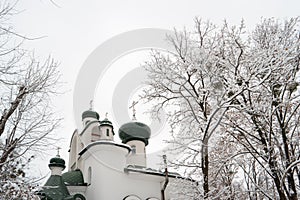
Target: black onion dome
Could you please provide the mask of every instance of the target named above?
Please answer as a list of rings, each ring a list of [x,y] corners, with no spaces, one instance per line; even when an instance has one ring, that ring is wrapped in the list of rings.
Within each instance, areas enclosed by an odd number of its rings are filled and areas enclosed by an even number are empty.
[[[148,145],[148,139],[149,139],[151,135],[151,131],[149,127],[145,124],[140,122],[130,122],[121,126],[119,130],[119,136],[122,141],[122,143],[127,143],[128,141],[137,140],[143,141],[146,144],[144,145]]]
[[[66,165],[65,167],[65,162],[62,158],[58,157],[53,157],[55,158],[51,158],[50,161],[49,165],[47,166],[52,167],[60,167],[64,169],[65,169]]]
[[[98,120],[99,120],[99,114],[97,112],[90,110],[86,110],[88,111],[84,111],[82,114],[82,120],[88,117],[94,118]]]

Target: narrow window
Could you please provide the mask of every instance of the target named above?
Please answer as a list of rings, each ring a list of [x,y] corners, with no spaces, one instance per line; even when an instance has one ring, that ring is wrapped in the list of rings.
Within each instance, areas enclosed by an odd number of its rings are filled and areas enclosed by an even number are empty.
[[[89,167],[88,170],[88,184],[91,185],[92,171],[91,167]]]
[[[132,154],[136,154],[136,146],[134,145],[131,146],[132,150]]]
[[[106,135],[109,136],[109,129],[106,129]]]

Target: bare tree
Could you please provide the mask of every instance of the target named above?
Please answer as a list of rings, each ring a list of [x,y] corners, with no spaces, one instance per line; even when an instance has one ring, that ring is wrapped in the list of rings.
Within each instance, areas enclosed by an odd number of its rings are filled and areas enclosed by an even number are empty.
[[[245,194],[247,188],[237,187],[237,183],[234,179],[234,175],[239,171],[244,171],[250,180],[255,173],[247,171],[243,163],[254,157],[255,164],[249,166],[253,170],[264,169],[263,175],[269,178],[276,188],[276,194],[269,194],[265,188],[270,188],[270,182],[258,182],[258,177],[252,179],[251,184],[255,186],[255,191],[266,198],[297,199],[297,187],[296,180],[299,173],[296,165],[286,172],[286,178],[281,181],[282,173],[294,162],[299,159],[299,130],[298,126],[299,104],[297,90],[297,73],[299,69],[299,18],[293,18],[281,24],[273,19],[263,20],[252,33],[247,34],[243,20],[239,26],[231,26],[225,21],[221,29],[209,22],[204,22],[199,19],[195,20],[195,32],[176,32],[175,37],[168,38],[176,50],[173,55],[154,52],[151,60],[143,65],[148,72],[149,79],[147,83],[149,87],[144,92],[143,98],[155,102],[153,113],[157,113],[162,109],[167,109],[169,113],[168,120],[173,131],[178,132],[170,142],[174,144],[174,150],[182,152],[182,157],[172,163],[177,166],[183,167],[190,176],[197,177],[202,180],[202,193],[199,197],[208,198],[229,199],[240,198],[239,194]],[[258,189],[262,184],[266,184],[264,188]]]
[[[0,186],[0,195],[3,199],[22,197],[22,187],[15,187],[19,184],[25,184],[24,180],[20,181],[17,177],[24,177],[24,164],[28,159],[28,152],[43,149],[51,140],[50,134],[57,128],[60,120],[52,111],[51,102],[53,94],[57,94],[57,83],[60,76],[57,67],[57,63],[50,57],[43,62],[36,60],[32,52],[22,49],[22,44],[27,38],[15,33],[12,28],[6,23],[10,16],[14,14],[14,5],[6,2],[1,2],[0,19],[0,90],[1,94],[0,105]],[[7,191],[13,191],[8,194]],[[10,189],[15,188],[16,190]]]

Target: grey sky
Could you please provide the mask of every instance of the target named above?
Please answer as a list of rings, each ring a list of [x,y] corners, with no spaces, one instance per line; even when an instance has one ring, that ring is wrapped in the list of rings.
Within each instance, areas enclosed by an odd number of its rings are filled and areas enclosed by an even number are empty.
[[[300,0],[202,0],[147,0],[112,0],[108,1],[94,0],[64,0],[54,0],[59,7],[57,7],[48,0],[20,0],[18,4],[18,10],[23,12],[14,17],[12,22],[15,27],[16,31],[29,37],[35,37],[46,36],[45,38],[26,42],[26,47],[36,50],[36,55],[42,58],[50,54],[60,62],[61,71],[63,74],[63,80],[70,91],[55,101],[64,118],[63,128],[59,131],[64,139],[62,154],[65,159],[67,159],[67,148],[70,137],[75,127],[75,123],[73,118],[72,101],[72,93],[78,72],[81,66],[90,53],[99,45],[113,36],[130,30],[142,28],[155,28],[172,29],[175,27],[180,29],[185,26],[189,28],[193,27],[193,18],[197,16],[210,20],[215,23],[221,23],[223,19],[227,19],[229,22],[237,24],[242,18],[245,19],[246,26],[250,28],[260,21],[261,17],[274,17],[284,19],[291,17],[299,16]],[[47,170],[47,163],[44,163],[45,167],[41,170]],[[103,117],[104,113],[100,113]],[[47,161],[49,157],[46,156]]]

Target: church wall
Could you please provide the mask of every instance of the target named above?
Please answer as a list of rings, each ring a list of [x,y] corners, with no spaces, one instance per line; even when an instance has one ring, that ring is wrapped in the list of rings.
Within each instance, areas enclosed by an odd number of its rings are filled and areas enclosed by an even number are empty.
[[[133,194],[137,195],[143,199],[150,197],[160,197],[160,183],[161,179],[154,179],[150,180],[143,174],[139,174],[136,176],[132,176],[124,172],[124,168],[126,167],[126,155],[128,154],[128,150],[125,148],[113,145],[98,144],[98,146],[94,146],[89,149],[82,157],[85,161],[85,166],[83,172],[85,180],[89,181],[89,177],[91,174],[91,181],[89,186],[87,187],[86,194],[87,199],[122,199],[129,194]],[[90,175],[89,168],[92,170]]]
[[[93,135],[92,137],[93,128],[99,126],[100,122],[95,120],[94,118],[86,118],[85,121],[86,119],[89,123],[85,126],[84,126],[82,131],[84,131],[79,134],[80,136],[79,141],[84,147],[91,143],[95,137]]]
[[[141,175],[140,173],[139,178],[134,178],[127,174],[123,170],[112,168],[100,164],[92,168],[92,176],[91,185],[89,185],[87,189],[86,194],[87,199],[122,199],[128,195],[133,194],[145,199],[149,197],[155,197],[160,199],[160,182],[153,180],[147,180],[142,173]]]
[[[130,165],[135,165],[142,166],[146,167],[146,159],[145,144],[144,142],[136,140],[131,141],[127,142],[127,145],[131,146],[133,150],[127,158],[127,164]]]
[[[78,148],[78,133],[76,129],[75,132],[74,132],[71,140],[69,156],[69,164],[68,169],[70,170],[75,168],[76,166],[77,157],[78,151],[77,146]]]

